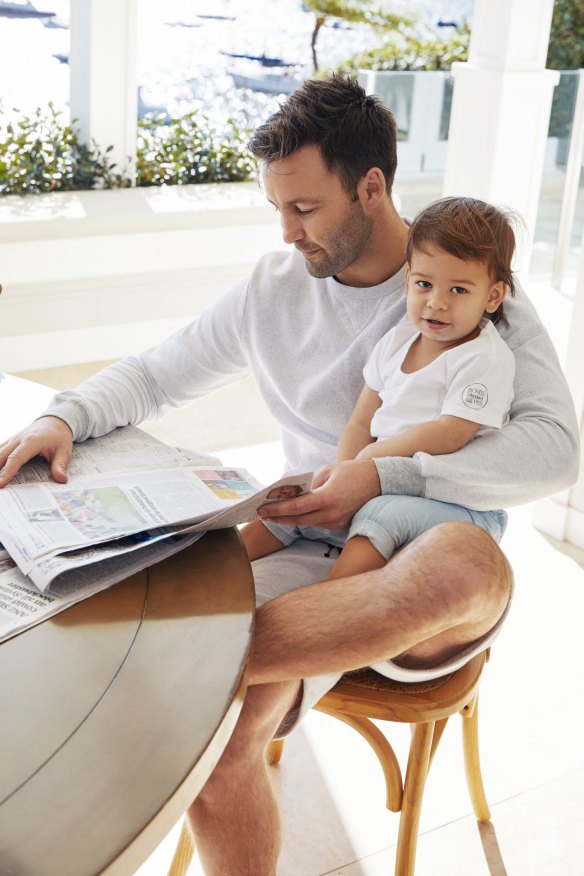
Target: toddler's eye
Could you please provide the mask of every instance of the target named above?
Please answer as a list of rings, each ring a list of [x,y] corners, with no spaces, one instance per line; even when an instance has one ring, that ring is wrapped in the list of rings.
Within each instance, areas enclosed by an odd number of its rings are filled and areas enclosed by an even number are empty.
[[[468,291],[463,287],[459,286],[455,286],[454,288],[453,286],[451,291],[455,293],[456,294],[464,294]]]
[[[432,284],[428,281],[424,280],[418,280],[415,284],[423,289],[427,289],[431,288]]]

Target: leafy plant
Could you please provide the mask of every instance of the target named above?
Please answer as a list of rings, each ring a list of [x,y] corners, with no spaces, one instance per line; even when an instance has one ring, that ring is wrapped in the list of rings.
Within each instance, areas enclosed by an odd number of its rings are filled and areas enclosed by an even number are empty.
[[[254,161],[246,146],[246,142],[251,132],[239,129],[232,120],[228,120],[226,131],[219,132],[211,126],[207,118],[197,110],[179,118],[171,118],[165,115],[148,116],[139,122],[136,171],[136,186],[214,182],[243,181],[250,179],[255,169]]]
[[[69,123],[63,120],[62,115],[50,102],[47,109],[38,108],[32,115],[7,120],[0,108],[0,194],[35,194],[58,191],[120,188],[130,184],[126,173],[119,171],[109,156],[112,146],[102,152],[94,142],[89,145],[82,142],[75,121]],[[229,121],[225,131],[215,130],[204,115],[194,112],[180,118],[164,116],[149,117],[139,121],[135,183],[139,186],[248,180],[254,175],[255,163],[246,146],[249,132]]]
[[[24,194],[83,189],[119,187],[128,184],[108,157],[111,147],[102,153],[94,143],[88,145],[81,142],[74,122],[64,123],[61,118],[62,114],[50,102],[47,110],[37,109],[32,117],[22,116],[16,120],[6,121],[0,108],[0,194]]]

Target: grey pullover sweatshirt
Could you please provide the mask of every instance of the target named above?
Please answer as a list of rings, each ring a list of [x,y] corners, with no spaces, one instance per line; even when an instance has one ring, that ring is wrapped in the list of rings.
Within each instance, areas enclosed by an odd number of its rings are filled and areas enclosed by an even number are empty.
[[[300,252],[272,252],[261,259],[249,278],[236,284],[189,325],[142,354],[126,358],[82,384],[77,390],[58,393],[45,414],[57,415],[71,426],[75,441],[102,435],[117,427],[156,418],[168,410],[252,374],[272,415],[280,422],[288,470],[315,470],[335,460],[336,443],[363,386],[363,367],[378,339],[405,316],[404,269],[377,287],[365,288],[346,287],[333,278],[317,279],[308,274]],[[515,356],[516,368],[510,424],[474,440],[455,453],[437,456],[417,452],[412,458],[384,458],[376,461],[383,492],[423,496],[482,510],[521,504],[568,487],[578,474],[578,432],[573,403],[550,338],[522,288],[504,303],[509,325],[497,326]],[[197,424],[193,421],[193,443],[196,447]]]

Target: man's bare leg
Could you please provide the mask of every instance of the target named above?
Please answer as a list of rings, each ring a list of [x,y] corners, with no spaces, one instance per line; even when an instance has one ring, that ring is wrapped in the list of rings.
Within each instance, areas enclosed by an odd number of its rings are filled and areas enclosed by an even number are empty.
[[[265,747],[298,694],[298,678],[359,667],[398,656],[403,664],[420,665],[435,663],[476,640],[492,628],[504,610],[510,594],[511,572],[503,555],[490,536],[472,524],[448,523],[433,528],[400,551],[384,568],[345,579],[323,582],[287,594],[258,609],[248,691],[240,719],[224,754],[202,792],[189,810],[189,819],[207,876],[274,876],[280,841],[279,817],[265,763]]]
[[[500,617],[509,599],[512,575],[503,554],[489,535],[473,524],[453,522],[436,526],[405,547],[381,569],[334,581],[327,581],[289,593],[258,608],[250,680],[255,684],[348,670],[399,657],[403,665],[422,666],[440,662],[488,632]]]
[[[238,723],[222,757],[207,783],[188,811],[188,818],[196,847],[206,876],[274,876],[280,847],[280,824],[278,807],[273,792],[265,755],[267,745],[274,735],[283,717],[295,703],[299,688],[299,681],[286,682],[251,686],[248,690]]]

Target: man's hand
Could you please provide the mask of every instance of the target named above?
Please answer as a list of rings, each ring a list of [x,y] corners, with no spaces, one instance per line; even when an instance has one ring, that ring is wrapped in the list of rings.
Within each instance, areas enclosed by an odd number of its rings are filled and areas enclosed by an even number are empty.
[[[315,475],[311,492],[297,498],[262,506],[258,512],[261,517],[285,524],[314,525],[334,529],[346,529],[355,513],[370,499],[380,494],[380,485],[376,465],[370,460],[359,461],[353,460],[339,463],[325,467]]]
[[[51,473],[54,480],[59,483],[67,483],[67,468],[71,460],[73,439],[71,430],[65,422],[57,417],[47,416],[39,419],[0,445],[0,488],[6,486],[26,462],[38,455],[44,457],[51,465]]]

